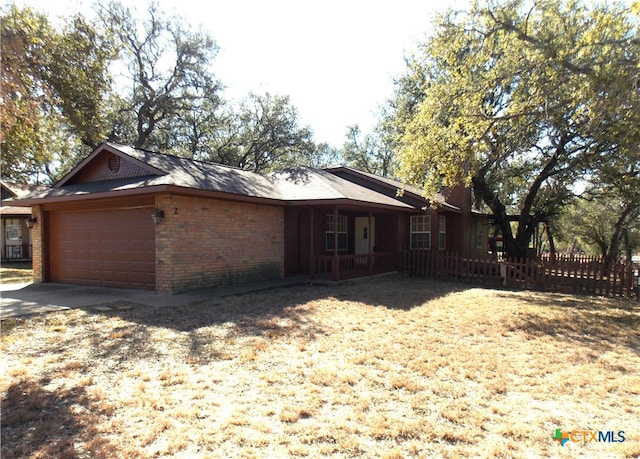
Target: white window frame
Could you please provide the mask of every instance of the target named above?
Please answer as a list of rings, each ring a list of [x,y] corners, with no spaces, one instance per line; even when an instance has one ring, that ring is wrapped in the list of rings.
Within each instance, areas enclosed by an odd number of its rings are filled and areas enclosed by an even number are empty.
[[[346,215],[338,215],[338,220],[336,229],[338,234],[338,252],[348,250],[348,219]],[[326,251],[331,252],[335,251],[333,247],[335,239],[334,234],[334,214],[326,214],[326,238],[325,236]]]
[[[410,217],[410,246],[411,250],[431,250],[431,215],[414,215]],[[416,247],[419,239],[426,242],[426,247]],[[420,239],[416,235],[421,235]]]
[[[446,248],[446,216],[444,215],[439,215],[439,228],[438,226],[439,234],[438,242],[439,246],[439,250],[445,250]]]

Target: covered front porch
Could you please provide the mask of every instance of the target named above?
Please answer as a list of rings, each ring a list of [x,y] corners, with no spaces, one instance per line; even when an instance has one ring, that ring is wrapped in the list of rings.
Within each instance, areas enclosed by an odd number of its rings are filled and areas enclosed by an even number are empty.
[[[408,215],[404,212],[345,205],[294,207],[285,209],[285,276],[309,275],[313,279],[341,280],[397,271],[399,267],[399,255],[403,244],[402,235],[407,233]]]

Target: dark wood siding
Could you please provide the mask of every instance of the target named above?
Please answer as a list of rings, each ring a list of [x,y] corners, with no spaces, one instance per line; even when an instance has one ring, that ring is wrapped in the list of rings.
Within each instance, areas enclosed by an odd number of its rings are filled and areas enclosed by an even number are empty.
[[[292,276],[309,274],[310,266],[310,210],[302,208],[296,209],[285,209],[285,276],[289,277]]]
[[[155,228],[151,217],[152,207],[140,208],[108,209],[76,211],[50,211],[46,217],[49,228],[48,247],[48,281],[119,287],[155,289]]]
[[[300,211],[298,210],[285,209],[285,224],[284,228],[285,238],[285,258],[284,273],[285,277],[293,276],[301,274],[300,259],[299,255],[300,249]]]

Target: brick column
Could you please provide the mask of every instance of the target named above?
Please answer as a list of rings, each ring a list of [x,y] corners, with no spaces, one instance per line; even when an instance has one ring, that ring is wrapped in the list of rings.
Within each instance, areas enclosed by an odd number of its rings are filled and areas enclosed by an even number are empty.
[[[169,195],[156,196],[155,207],[165,211],[165,217],[161,223],[155,226],[156,267],[156,290],[162,292],[173,292],[173,283],[172,260],[171,255],[173,252],[173,243],[172,238],[174,229],[172,227],[174,224],[171,213],[171,210],[174,205],[174,198]]]
[[[44,213],[40,205],[32,206],[32,213],[31,215],[37,219],[37,221],[31,230],[32,256],[33,280],[34,283],[40,283],[45,281],[45,262],[44,231],[44,227],[48,223],[44,221]]]

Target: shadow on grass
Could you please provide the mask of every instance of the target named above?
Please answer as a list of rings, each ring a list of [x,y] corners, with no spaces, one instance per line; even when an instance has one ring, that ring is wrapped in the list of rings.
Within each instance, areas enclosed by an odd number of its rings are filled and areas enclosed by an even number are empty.
[[[468,285],[413,278],[402,275],[396,275],[377,279],[366,279],[331,285],[315,285],[284,287],[262,292],[229,296],[175,307],[157,308],[135,305],[129,310],[118,311],[118,303],[101,305],[114,308],[115,312],[101,312],[90,308],[86,309],[93,313],[116,315],[127,321],[132,321],[146,325],[188,332],[207,326],[224,324],[234,329],[234,333],[238,335],[269,336],[277,327],[273,321],[279,319],[300,325],[309,326],[315,325],[314,333],[324,333],[318,324],[311,323],[309,316],[311,309],[305,306],[316,301],[333,298],[343,301],[351,301],[394,309],[408,310],[420,306],[426,302],[475,287]]]
[[[259,349],[281,340],[296,340],[302,344],[311,342],[329,333],[322,309],[325,300],[361,303],[369,306],[400,310],[409,310],[432,300],[471,288],[464,285],[396,275],[325,286],[313,285],[282,288],[256,293],[231,296],[175,307],[156,308],[122,301],[85,308],[90,318],[82,318],[63,313],[59,321],[52,316],[42,315],[41,319],[52,323],[44,325],[50,332],[56,323],[62,330],[73,329],[74,333],[61,332],[52,335],[47,344],[47,351],[57,355],[72,355],[77,347],[86,351],[92,361],[107,365],[112,372],[127,368],[138,360],[158,358],[165,354],[168,342],[185,350],[184,358],[193,363],[202,363],[230,358],[236,346],[247,346]],[[14,318],[16,326],[28,318]],[[66,314],[75,319],[64,319]]]
[[[409,310],[431,300],[470,288],[459,284],[431,281],[403,276],[391,276],[379,279],[372,279],[327,286],[315,285],[281,288],[263,292],[233,296],[176,307],[157,308],[123,303],[116,303],[105,305],[113,310],[102,311],[88,308],[88,312],[106,317],[117,317],[122,324],[107,331],[93,333],[90,338],[92,352],[95,358],[108,359],[115,368],[132,358],[152,357],[161,354],[163,345],[158,340],[158,333],[154,338],[152,330],[165,329],[170,332],[180,332],[179,337],[166,338],[184,340],[180,344],[189,349],[190,354],[186,358],[194,362],[203,363],[207,361],[228,358],[230,349],[239,340],[261,339],[263,345],[282,339],[296,339],[302,342],[310,342],[328,333],[322,320],[315,316],[319,302],[329,299],[355,302],[392,309]],[[58,343],[61,351],[73,345],[72,341]]]
[[[53,391],[43,389],[49,381],[24,379],[12,384],[8,389],[1,403],[2,415],[1,428],[2,458],[65,458],[114,456],[115,452],[109,442],[95,427],[100,417],[108,415],[109,408],[101,405],[101,401],[89,396],[83,387]]]
[[[583,344],[598,352],[606,352],[616,346],[623,346],[636,353],[640,353],[640,303],[633,300],[583,296],[567,296],[556,294],[534,294],[526,298],[529,304],[548,308],[550,314],[538,313],[529,313],[521,315],[509,327],[511,331],[520,331],[532,336],[550,336],[560,341]],[[516,298],[512,295],[505,293],[499,295],[506,298]]]
[[[409,310],[441,297],[467,290],[475,286],[456,283],[413,278],[402,275],[395,275],[382,278],[371,278],[332,285],[314,285],[287,287],[260,292],[229,296],[176,307],[154,308],[136,305],[128,310],[117,311],[119,305],[115,303],[115,312],[88,311],[96,313],[119,316],[124,320],[140,323],[148,326],[161,327],[184,332],[190,332],[207,326],[222,325],[228,326],[234,335],[245,336],[249,335],[267,337],[277,335],[278,328],[300,326],[308,327],[313,334],[324,334],[322,327],[313,321],[311,304],[317,301],[333,298],[338,300],[355,302],[392,309]]]
[[[113,310],[96,310],[88,307],[87,312],[107,318],[118,318],[117,327],[111,328],[108,320],[104,322],[106,329],[92,334],[90,347],[94,358],[110,362],[114,370],[133,359],[148,358],[163,355],[165,346],[164,340],[178,340],[176,344],[189,351],[185,357],[189,362],[203,364],[210,361],[227,359],[232,354],[231,348],[242,342],[248,345],[251,340],[261,339],[267,342],[281,338],[297,338],[309,342],[326,333],[323,326],[312,318],[304,305],[309,296],[295,287],[260,293],[234,296],[175,307],[156,308],[119,302],[105,305]],[[61,343],[65,348],[74,342]]]
[[[411,277],[401,274],[391,276],[354,281],[337,287],[331,295],[340,300],[358,302],[373,306],[380,306],[390,309],[407,311],[420,306],[428,302],[477,287],[478,286],[457,282],[436,280],[419,277]]]

